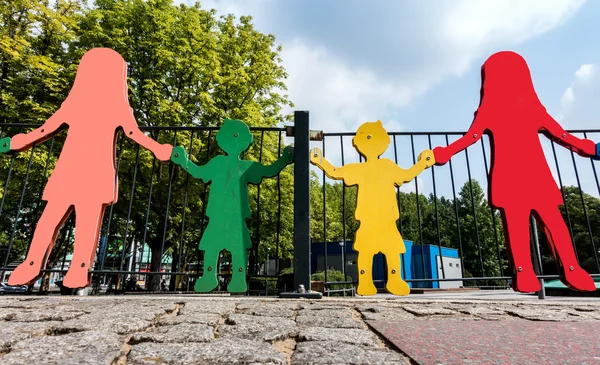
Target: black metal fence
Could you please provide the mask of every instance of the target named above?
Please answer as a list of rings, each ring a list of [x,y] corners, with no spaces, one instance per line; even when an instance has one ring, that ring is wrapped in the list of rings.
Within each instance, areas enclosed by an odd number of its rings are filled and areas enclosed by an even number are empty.
[[[249,293],[261,295],[294,290],[301,284],[308,290],[312,281],[321,281],[328,293],[352,293],[356,283],[356,256],[352,244],[358,224],[353,217],[356,200],[356,189],[327,179],[323,173],[309,164],[309,148],[318,146],[335,166],[361,161],[351,142],[354,133],[318,133],[310,131],[308,112],[295,112],[294,128],[251,128],[256,141],[245,157],[269,164],[277,158],[285,145],[294,142],[296,156],[295,164],[277,177],[250,188],[252,218],[248,223],[253,243],[249,258]],[[174,164],[159,162],[151,153],[119,134],[116,155],[119,180],[119,201],[106,209],[92,277],[93,287],[110,286],[118,290],[141,288],[148,291],[192,291],[195,279],[202,275],[202,254],[197,247],[208,221],[205,214],[209,187],[201,181],[194,179]],[[459,286],[506,287],[512,273],[505,248],[500,215],[486,204],[490,154],[489,141],[485,138],[456,156],[445,166],[431,168],[397,190],[400,218],[397,225],[412,253],[403,255],[402,274],[414,288]],[[0,273],[4,281],[25,256],[43,207],[42,192],[67,134],[63,132],[26,152],[0,156]],[[600,191],[595,162],[584,159],[542,137],[543,146],[566,203],[561,209],[567,223],[580,264],[594,276],[600,276],[599,245],[600,235]],[[184,146],[194,161],[201,165],[221,152],[215,143],[216,127],[145,127],[146,131],[156,140]],[[406,169],[414,164],[420,151],[446,145],[463,134],[458,132],[390,133],[392,143],[384,156]],[[69,267],[74,238],[74,221],[72,216],[61,229],[45,272],[50,283],[59,281]],[[532,224],[532,255],[539,278],[557,279],[558,269],[543,235]],[[225,251],[220,258],[221,290],[225,290],[231,272],[229,255]],[[30,130],[36,125],[0,125],[1,136],[10,136]],[[375,281],[381,286],[385,273],[381,258],[375,257],[374,264]],[[599,139],[600,130],[571,131],[581,137]],[[520,180],[516,177],[514,188],[535,182]]]
[[[151,291],[170,290],[191,291],[196,278],[202,275],[202,253],[196,248],[208,221],[205,213],[209,188],[203,181],[195,179],[173,164],[156,160],[152,154],[120,133],[117,140],[116,159],[119,182],[119,198],[117,203],[106,208],[92,278],[94,288],[107,285],[116,290],[142,288]],[[1,200],[0,205],[0,273],[4,282],[25,256],[38,220],[43,209],[42,193],[50,172],[56,162],[67,132],[63,131],[48,141],[22,153],[8,154],[0,157]],[[249,257],[249,287],[251,293],[273,293],[276,287],[274,279],[281,270],[290,266],[293,253],[293,176],[291,166],[276,178],[263,180],[261,184],[249,188],[252,217],[248,222],[253,244]],[[142,129],[158,142],[184,146],[193,160],[199,164],[205,164],[210,158],[222,153],[215,142],[217,127],[147,127]],[[276,160],[285,147],[286,128],[251,128],[255,141],[244,157],[268,164]],[[51,283],[59,282],[69,266],[74,239],[74,217],[70,216],[61,229],[45,270]],[[219,266],[221,281],[220,290],[224,290],[231,273],[229,253],[221,254]],[[0,125],[3,137],[29,131],[38,125]],[[294,282],[288,282],[289,291]]]
[[[440,288],[476,286],[482,288],[507,288],[513,272],[504,243],[502,222],[499,212],[492,209],[487,202],[488,173],[491,166],[489,140],[487,136],[452,158],[448,164],[427,169],[413,181],[397,189],[397,197],[400,214],[398,228],[411,250],[402,256],[402,275],[413,288]],[[357,285],[356,253],[351,246],[358,225],[353,215],[356,204],[356,189],[331,180],[321,170],[315,170],[313,188],[321,191],[312,195],[321,201],[312,204],[320,210],[312,213],[319,227],[312,227],[313,244],[312,272],[322,273],[325,287],[334,292]],[[541,143],[566,204],[560,208],[569,229],[578,261],[594,278],[600,275],[600,228],[600,189],[595,161],[578,157],[573,152],[550,141],[540,134]],[[417,162],[418,154],[423,150],[448,145],[465,132],[390,132],[391,142],[388,151],[383,155],[407,169]],[[325,157],[337,166],[363,160],[352,146],[353,133],[324,133],[324,140],[312,144],[322,149]],[[559,268],[548,246],[543,232],[531,217],[532,256],[536,273],[540,279],[558,279]],[[374,258],[373,275],[378,287],[383,287],[386,274],[384,258],[378,255]],[[581,138],[599,139],[600,130],[575,130],[570,132]],[[518,176],[514,179],[514,189],[537,182],[520,180]],[[513,162],[526,164],[528,159],[523,155],[523,161]]]

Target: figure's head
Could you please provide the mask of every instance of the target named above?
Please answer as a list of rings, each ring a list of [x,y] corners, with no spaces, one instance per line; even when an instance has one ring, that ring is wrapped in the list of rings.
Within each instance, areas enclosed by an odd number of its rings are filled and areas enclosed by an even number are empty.
[[[480,106],[490,107],[491,108],[505,110],[512,107],[537,107],[541,105],[534,88],[529,68],[524,58],[515,52],[509,51],[502,51],[494,54],[487,59],[483,65],[481,71],[482,84]]]
[[[229,156],[238,156],[249,148],[253,141],[253,137],[248,126],[240,120],[225,119],[224,122],[216,136],[218,146]]]
[[[116,105],[121,105],[125,102],[128,107],[127,70],[127,64],[121,55],[117,52],[111,49],[105,48],[95,48],[86,52],[83,56],[78,67],[75,79],[66,101],[89,107],[94,105],[101,109],[106,110],[114,109]]]
[[[383,127],[382,122],[378,120],[375,122],[366,122],[359,127],[353,140],[353,145],[366,160],[377,158],[385,152],[390,142],[390,138],[386,131]]]

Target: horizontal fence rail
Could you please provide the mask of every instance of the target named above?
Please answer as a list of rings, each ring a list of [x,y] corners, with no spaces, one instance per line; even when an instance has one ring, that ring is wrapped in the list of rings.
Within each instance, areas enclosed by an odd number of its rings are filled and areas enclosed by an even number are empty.
[[[414,288],[489,287],[508,288],[513,272],[506,251],[502,222],[499,212],[488,205],[488,187],[491,162],[489,138],[485,137],[453,157],[447,164],[427,169],[412,181],[395,190],[400,216],[397,226],[411,253],[402,255],[401,275]],[[358,223],[354,218],[356,203],[356,187],[348,187],[327,177],[321,170],[315,168],[311,179],[312,207],[311,217],[316,226],[311,227],[313,276],[324,283],[325,289],[335,296],[340,289],[356,288],[357,281],[357,253],[351,248]],[[545,152],[549,166],[566,203],[560,209],[568,228],[580,265],[594,277],[600,277],[600,188],[595,161],[577,156],[573,151],[557,145],[540,133],[540,143]],[[389,149],[380,157],[390,159],[406,170],[415,164],[421,151],[448,145],[466,132],[391,132]],[[321,148],[324,156],[336,167],[363,160],[351,143],[355,133],[340,133],[324,133],[322,142],[312,142],[311,147]],[[532,217],[532,258],[539,279],[559,279],[559,270],[543,232]],[[373,260],[373,276],[377,287],[384,288],[385,276],[385,261],[380,253]],[[600,141],[600,130],[573,130],[569,132],[579,137]],[[535,184],[535,181],[522,181],[516,175],[513,189],[518,189],[525,184]]]
[[[97,287],[101,285],[121,290],[126,288],[153,291],[169,290],[192,291],[195,279],[202,275],[203,253],[198,250],[198,244],[207,224],[206,209],[209,185],[192,177],[176,165],[159,161],[151,153],[119,133],[116,148],[116,164],[119,180],[119,197],[117,203],[106,208],[92,274],[92,285]],[[24,152],[0,155],[0,226],[0,272],[3,282],[7,280],[11,272],[25,257],[37,222],[45,205],[42,199],[43,190],[58,157],[68,131],[61,131],[51,139]],[[249,188],[252,217],[247,223],[251,233],[253,246],[249,253],[249,293],[262,294],[275,294],[277,273],[290,266],[293,249],[293,193],[292,169],[288,168],[275,178],[263,180],[261,184]],[[140,127],[158,142],[184,146],[193,161],[200,165],[222,152],[216,144],[217,127]],[[60,230],[45,271],[51,283],[59,283],[69,267],[75,235],[74,218],[73,214]],[[243,158],[268,163],[275,161],[283,151],[286,128],[250,128],[255,141]],[[219,261],[220,290],[225,290],[231,274],[230,255],[223,251]],[[38,126],[27,124],[0,124],[1,137],[10,136],[29,131]]]

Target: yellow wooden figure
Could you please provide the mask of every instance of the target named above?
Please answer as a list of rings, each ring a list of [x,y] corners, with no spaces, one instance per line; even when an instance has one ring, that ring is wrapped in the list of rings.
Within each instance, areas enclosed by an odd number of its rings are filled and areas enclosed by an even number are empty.
[[[386,150],[390,142],[390,138],[379,119],[377,122],[367,122],[360,126],[353,140],[353,145],[364,158],[366,162],[349,164],[336,168],[322,156],[322,151],[317,148],[311,150],[311,163],[322,169],[330,179],[341,180],[348,186],[358,185],[358,193],[355,213],[355,217],[359,224],[353,247],[358,254],[358,283],[357,294],[362,295],[374,295],[377,291],[372,279],[372,268],[373,256],[381,252],[385,256],[388,270],[386,288],[391,293],[397,295],[408,295],[410,291],[408,284],[401,278],[400,254],[407,251],[396,224],[399,214],[395,187],[410,181],[427,168],[436,164],[432,150],[425,150],[419,156],[419,161],[406,171],[389,159],[380,157]]]

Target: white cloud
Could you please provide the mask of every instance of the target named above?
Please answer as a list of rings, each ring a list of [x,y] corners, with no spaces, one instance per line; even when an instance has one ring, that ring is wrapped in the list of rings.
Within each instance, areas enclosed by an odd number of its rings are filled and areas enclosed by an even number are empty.
[[[597,99],[600,94],[600,78],[595,64],[582,64],[574,74],[574,78],[571,84],[564,91],[560,100],[561,110],[556,118],[567,128],[575,128],[579,129],[586,128],[598,128],[597,116],[600,112],[600,107],[598,104]]]
[[[301,2],[271,1],[210,0],[203,2],[203,8],[217,8],[221,14],[252,15],[258,30],[275,34],[279,42],[283,43],[283,59],[290,76],[287,82],[290,98],[296,105],[295,110],[310,110],[313,127],[333,131],[352,131],[363,122],[381,119],[389,129],[402,129],[401,121],[392,121],[396,109],[405,107],[435,84],[449,76],[458,76],[469,70],[474,61],[498,50],[508,48],[556,28],[567,20],[584,4],[586,0],[513,0],[499,1],[457,0],[450,2],[422,3],[410,2],[378,2],[377,6],[363,2],[345,2],[341,7],[337,1],[305,1]]]

